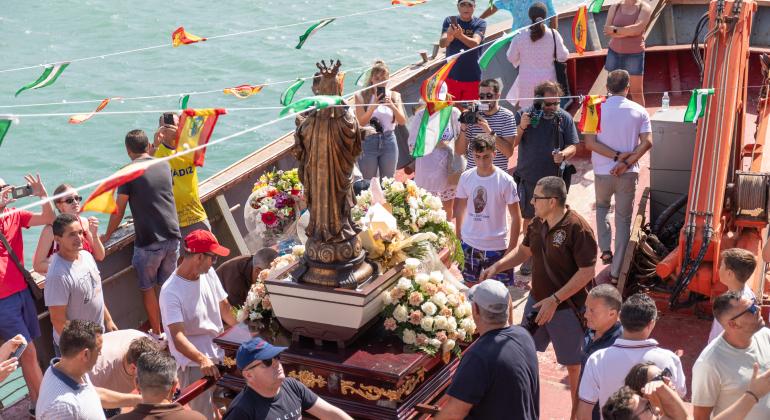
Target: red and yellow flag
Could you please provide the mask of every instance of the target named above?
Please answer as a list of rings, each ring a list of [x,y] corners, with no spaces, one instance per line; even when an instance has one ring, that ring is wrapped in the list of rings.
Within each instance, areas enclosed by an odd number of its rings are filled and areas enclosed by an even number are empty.
[[[183,110],[176,137],[173,147],[179,152],[189,148],[193,148],[200,145],[204,145],[208,142],[220,115],[226,114],[226,109],[189,109]],[[205,148],[194,151],[194,164],[197,166],[203,166],[205,158]]]
[[[579,55],[582,55],[585,50],[587,41],[587,9],[585,5],[581,5],[577,11],[573,19],[572,28],[572,40]]]
[[[426,0],[392,0],[391,3],[393,5],[404,5],[410,7],[420,4],[426,3],[428,1]]]
[[[101,102],[93,112],[86,114],[76,114],[71,116],[69,120],[69,124],[80,124],[90,119],[97,113],[104,109],[112,99],[122,99],[120,98],[106,98]]]
[[[457,58],[451,59],[434,74],[426,79],[421,86],[420,94],[427,106],[428,113],[432,114],[452,104],[450,99],[441,100],[439,97],[440,90],[452,68],[456,64]]]
[[[173,47],[177,47],[184,44],[190,44],[208,40],[207,38],[203,38],[189,33],[185,31],[184,27],[181,26],[172,33],[172,43]]]
[[[224,94],[231,94],[235,96],[240,99],[244,99],[249,97],[260,92],[264,87],[264,85],[240,85],[238,86],[224,89]]]
[[[117,207],[113,191],[122,185],[139,177],[143,174],[153,161],[150,160],[132,163],[118,170],[110,177],[96,188],[83,205],[81,211],[91,211],[111,214],[117,212]]]
[[[582,115],[578,124],[578,129],[585,134],[595,134],[601,132],[601,104],[606,101],[606,96],[596,95],[589,95],[584,98],[581,111]]]

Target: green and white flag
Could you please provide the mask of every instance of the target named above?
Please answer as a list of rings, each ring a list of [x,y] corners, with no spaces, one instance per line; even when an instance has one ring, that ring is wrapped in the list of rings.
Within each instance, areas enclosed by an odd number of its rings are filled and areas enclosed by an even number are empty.
[[[280,104],[286,106],[292,103],[294,97],[296,93],[304,84],[304,80],[299,79],[292,84],[281,94],[280,99]]]
[[[478,62],[481,69],[485,70],[496,55],[499,51],[509,46],[511,41],[515,36],[519,34],[520,29],[508,34],[504,36],[497,40],[488,47],[484,52]]]
[[[355,85],[359,87],[364,87],[371,74],[371,68],[370,68],[366,70],[355,80]]]
[[[66,62],[46,66],[41,76],[34,82],[26,85],[19,89],[15,94],[16,97],[22,92],[26,90],[46,87],[54,83],[67,67],[71,63]]]
[[[589,5],[588,10],[588,12],[596,14],[601,13],[601,11],[603,4],[604,0],[592,0]]]
[[[3,140],[5,136],[9,130],[12,122],[12,120],[8,119],[0,119],[0,147],[2,144]]]
[[[427,108],[424,110],[419,129],[416,137],[414,150],[411,155],[416,158],[424,156],[432,153],[438,143],[451,120],[453,106],[447,106],[431,115],[430,115]]]
[[[180,96],[179,104],[179,108],[182,110],[184,110],[188,108],[188,104],[190,97],[190,95],[185,95],[181,97]]]
[[[309,27],[304,34],[299,37],[299,42],[295,48],[300,50],[309,37],[313,35],[319,30],[331,23],[336,19],[331,18],[329,19],[325,19],[318,22]]]
[[[698,89],[692,90],[692,94],[685,113],[684,122],[690,122],[697,123],[698,119],[704,116],[709,96],[714,94],[714,90],[712,87],[707,89]]]
[[[301,112],[306,110],[311,107],[314,107],[318,110],[325,108],[329,106],[338,105],[343,103],[343,98],[340,96],[322,95],[321,95],[304,98],[287,106],[280,112],[280,116],[284,116],[290,113]]]

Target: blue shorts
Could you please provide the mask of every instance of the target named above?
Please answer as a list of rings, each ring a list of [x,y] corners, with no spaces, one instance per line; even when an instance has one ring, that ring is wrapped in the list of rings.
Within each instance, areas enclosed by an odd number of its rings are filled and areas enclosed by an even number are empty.
[[[623,54],[615,52],[611,49],[608,49],[604,68],[609,72],[619,69],[623,69],[633,76],[639,76],[644,74],[645,53],[644,52],[629,54]]]
[[[478,282],[482,270],[489,267],[502,258],[505,254],[507,250],[493,251],[484,251],[476,249],[462,242],[462,248],[465,260],[462,272],[463,277],[466,284],[474,284]],[[502,282],[507,286],[513,285],[514,281],[514,271],[511,269],[499,273],[493,278]]]
[[[135,246],[132,260],[132,264],[136,272],[140,291],[144,291],[149,290],[156,286],[160,286],[169,278],[176,268],[177,261],[179,257],[179,249],[180,241],[177,239],[163,241],[154,243],[145,247],[139,247]]]
[[[533,336],[535,343],[536,350],[543,353],[547,348],[549,343],[553,343],[554,350],[556,357],[558,363],[566,366],[582,364],[583,354],[583,344],[585,333],[576,314],[570,307],[563,309],[559,309],[555,312],[551,321],[539,327]],[[530,294],[525,305],[523,316],[525,318],[530,314],[535,303],[535,299]]]
[[[21,291],[0,300],[0,336],[0,340],[6,341],[19,334],[23,335],[27,342],[31,342],[41,335],[37,314],[37,310],[35,302],[29,289]]]

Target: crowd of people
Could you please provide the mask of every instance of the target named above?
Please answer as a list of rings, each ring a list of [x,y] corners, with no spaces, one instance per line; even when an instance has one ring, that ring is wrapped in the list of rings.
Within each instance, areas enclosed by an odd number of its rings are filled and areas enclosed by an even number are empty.
[[[679,355],[661,347],[651,336],[659,316],[654,300],[642,293],[623,299],[616,286],[629,237],[641,159],[653,147],[650,119],[643,100],[644,30],[650,18],[650,7],[642,0],[627,0],[611,6],[603,32],[611,39],[606,63],[608,100],[602,107],[602,132],[584,135],[595,177],[597,236],[587,220],[567,205],[578,135],[572,116],[562,108],[564,93],[553,63],[565,61],[569,53],[556,27],[552,2],[496,0],[477,18],[475,0],[457,0],[458,14],[445,18],[439,43],[449,55],[460,54],[446,81],[442,96],[458,102],[434,151],[415,160],[414,181],[441,199],[449,221],[453,220],[465,259],[461,270],[479,337],[463,354],[437,419],[538,418],[541,410],[538,354],[552,345],[558,362],[567,368],[572,419],[757,419],[770,417],[770,336],[748,282],[759,264],[751,252],[736,248],[721,251],[718,276],[728,291],[714,299],[714,327],[692,371],[692,412],[681,399],[687,394],[687,382]],[[252,284],[279,254],[269,247],[213,267],[231,252],[216,239],[198,193],[197,169],[191,154],[176,154],[177,114],[162,115],[152,142],[143,130],[131,130],[125,137],[125,150],[131,163],[172,156],[117,189],[117,210],[100,236],[98,219],[79,216],[82,197],[67,183],[55,189],[56,199],[34,212],[10,209],[12,187],[0,179],[0,311],[0,381],[20,366],[32,404],[29,414],[38,418],[297,419],[305,412],[320,419],[351,419],[348,415],[284,372],[279,356],[286,350],[257,337],[240,345],[235,361],[246,386],[227,408],[215,406],[211,387],[184,407],[174,401],[177,391],[204,377],[219,378],[224,355],[213,339],[236,322],[232,307],[243,305]],[[400,95],[386,86],[391,73],[384,62],[375,62],[354,102],[358,124],[371,127],[357,164],[362,180],[395,176],[399,153],[395,127],[409,126],[411,146],[425,109],[408,118]],[[129,206],[135,234],[132,262],[150,330],[119,329],[105,303],[98,263],[105,258],[105,244],[118,229]],[[502,102],[505,87],[499,79],[483,79],[478,60],[486,29],[485,18],[501,9],[511,12],[514,30],[524,28],[512,41],[505,57],[520,71]],[[37,307],[40,300],[49,310],[55,356],[43,375],[33,341],[41,335]],[[43,226],[33,260],[34,271],[46,277],[42,292],[24,265],[22,227]],[[512,286],[530,290],[521,321],[513,318]],[[46,188],[38,175],[24,177],[34,197],[47,198]],[[609,267],[610,284],[595,285],[597,256]],[[614,235],[608,219],[614,196]]]

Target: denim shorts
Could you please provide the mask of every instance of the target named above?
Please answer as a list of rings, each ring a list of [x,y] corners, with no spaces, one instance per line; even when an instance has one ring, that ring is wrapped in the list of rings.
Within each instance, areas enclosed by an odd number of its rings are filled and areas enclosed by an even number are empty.
[[[156,286],[161,286],[167,278],[169,278],[176,268],[177,261],[179,257],[179,249],[180,241],[177,239],[163,241],[154,243],[145,247],[139,247],[135,246],[132,260],[132,264],[137,274],[138,284],[141,291],[149,290]]]
[[[23,335],[28,343],[40,336],[41,334],[37,316],[37,311],[35,302],[29,290],[26,289],[1,299],[0,300],[0,313],[3,314],[0,318],[0,340],[6,341],[19,334]]]
[[[501,259],[505,254],[507,250],[491,251],[485,251],[476,249],[467,244],[462,241],[462,248],[464,255],[464,265],[462,269],[463,278],[467,285],[471,285],[478,282],[482,270],[489,267]],[[507,286],[513,285],[515,280],[513,268],[496,274],[493,278],[502,282]]]
[[[619,69],[625,69],[630,75],[639,76],[644,74],[645,52],[627,54],[623,54],[615,52],[611,49],[608,49],[604,68],[609,72]]]

